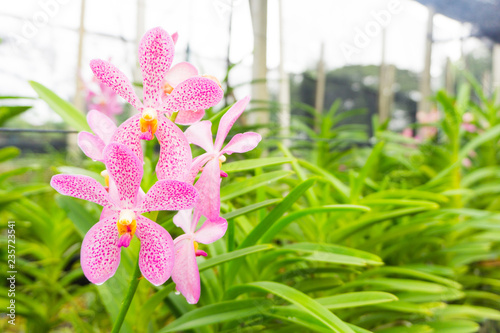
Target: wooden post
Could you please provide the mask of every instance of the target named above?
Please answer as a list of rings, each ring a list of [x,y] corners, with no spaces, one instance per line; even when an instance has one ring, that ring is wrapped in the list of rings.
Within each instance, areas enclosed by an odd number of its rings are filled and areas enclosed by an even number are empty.
[[[134,49],[138,50],[141,39],[145,32],[145,0],[137,0],[136,23],[136,41],[135,39],[136,48]],[[142,82],[142,74],[140,68],[136,64],[140,63],[137,57],[137,61],[134,65],[132,73],[133,75],[133,80],[136,82]],[[136,94],[142,94],[143,89],[139,87],[135,87]],[[141,97],[141,95],[138,96]]]
[[[379,120],[381,123],[384,122],[391,117],[391,114],[394,96],[394,92],[393,88],[395,80],[396,68],[394,65],[388,65],[384,64],[381,69],[381,75],[379,85],[379,94],[378,98],[379,116]]]
[[[492,62],[492,89],[493,93],[496,93],[496,102],[500,104],[500,45],[499,43],[495,43],[493,47]]]
[[[79,36],[77,61],[76,76],[76,89],[74,99],[74,103],[76,108],[83,111],[84,107],[83,98],[82,94],[84,85],[82,79],[81,72],[83,53],[83,49],[85,30],[84,24],[85,14],[85,0],[81,0],[81,8],[80,19]]]
[[[431,88],[431,62],[432,50],[433,28],[433,24],[434,10],[432,7],[428,7],[428,18],[426,36],[425,54],[424,63],[424,68],[422,72],[420,84],[420,88],[421,98],[418,104],[418,111],[430,112],[431,107],[431,103],[429,99],[432,93]]]
[[[279,0],[279,14],[280,48],[280,66],[279,64],[280,80],[279,98],[280,108],[279,118],[280,130],[280,135],[283,139],[282,142],[285,147],[290,147],[290,139],[288,139],[290,136],[290,92],[289,75],[285,72],[284,65],[284,33],[282,11],[282,0]],[[284,164],[289,168],[289,164]]]
[[[84,83],[82,79],[82,73],[81,73],[83,53],[85,30],[84,19],[85,21],[85,0],[81,0],[81,5],[79,33],[78,48],[77,54],[76,77],[76,85],[74,99],[73,101],[76,108],[81,111],[85,113],[85,105],[83,95],[84,87]],[[80,150],[77,143],[77,136],[73,134],[66,134],[67,151],[67,155],[74,163],[78,163],[81,157]]]
[[[254,43],[252,77],[254,82],[252,85],[252,98],[255,102],[264,103],[268,102],[267,77],[267,0],[250,0],[250,5],[253,27]],[[249,115],[249,124],[267,124],[269,121],[269,111],[260,111],[258,112],[254,112]],[[261,104],[263,107],[268,105]]]
[[[325,91],[326,79],[324,61],[324,43],[322,43],[320,49],[320,57],[318,62],[317,71],[316,91],[315,100],[315,108],[320,116],[323,112],[324,107]],[[315,117],[315,131],[318,133],[320,125],[320,117]]]
[[[384,28],[382,32],[382,46],[381,61],[379,73],[379,80],[378,103],[378,108],[379,120],[381,123],[385,121],[390,118],[391,114],[392,107],[394,95],[393,87],[394,85],[396,69],[394,65],[386,65],[386,29]]]

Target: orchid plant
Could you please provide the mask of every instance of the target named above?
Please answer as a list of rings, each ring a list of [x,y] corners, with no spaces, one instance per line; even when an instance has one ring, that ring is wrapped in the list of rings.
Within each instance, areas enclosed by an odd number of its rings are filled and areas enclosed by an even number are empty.
[[[108,116],[96,110],[91,110],[86,117],[89,125],[93,132],[79,132],[78,143],[83,152],[93,160],[102,162],[105,168],[101,174],[104,178],[105,187],[92,177],[81,175],[55,175],[51,181],[52,187],[62,194],[94,202],[104,207],[99,221],[87,233],[81,246],[81,265],[85,275],[92,283],[101,284],[114,275],[120,262],[121,247],[127,248],[135,235],[141,242],[138,264],[143,277],[156,286],[163,284],[172,276],[178,291],[184,295],[189,303],[197,303],[200,296],[200,280],[195,256],[207,256],[206,252],[198,248],[198,243],[207,244],[219,239],[226,233],[227,221],[220,216],[220,192],[221,176],[228,176],[220,169],[226,154],[246,152],[256,147],[261,139],[259,134],[250,132],[235,135],[223,149],[223,143],[234,123],[242,113],[249,101],[248,97],[239,101],[222,117],[214,144],[212,138],[211,121],[200,121],[206,109],[219,103],[223,96],[223,91],[217,79],[211,76],[200,76],[193,65],[183,62],[172,67],[176,35],[172,37],[162,28],[154,28],[145,34],[139,45],[139,61],[143,77],[143,102],[136,94],[132,85],[122,72],[109,62],[102,60],[91,60],[90,67],[100,83],[129,102],[139,112],[118,126]],[[152,140],[156,136],[160,146],[160,155],[156,168],[157,181],[146,194],[141,188],[144,158],[141,144],[142,140]],[[174,218],[174,223],[186,233],[173,241],[168,231],[154,221],[140,214],[160,210],[180,211]],[[204,148],[207,152],[193,159],[190,144],[194,144]],[[184,133],[176,124],[191,125]],[[122,309],[126,314],[127,308],[126,301]],[[201,170],[201,176],[196,180]]]

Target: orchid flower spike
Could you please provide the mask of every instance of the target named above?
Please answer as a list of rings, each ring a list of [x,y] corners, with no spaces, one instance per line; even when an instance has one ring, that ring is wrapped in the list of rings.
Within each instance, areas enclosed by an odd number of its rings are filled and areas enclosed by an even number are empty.
[[[164,210],[181,210],[193,207],[197,199],[197,190],[191,185],[179,181],[167,180],[156,182],[143,198],[138,195],[143,174],[142,163],[132,151],[124,145],[116,143],[110,143],[103,151],[104,160],[110,179],[109,194],[103,186],[91,177],[79,175],[56,175],[52,177],[51,186],[62,194],[94,202],[104,207],[108,212],[98,223],[91,228],[84,238],[81,250],[81,263],[84,274],[92,283],[101,284],[114,275],[119,264],[121,247],[128,247],[133,236],[137,235],[141,242],[141,248],[139,256],[139,266],[144,277],[155,285],[161,285],[169,278],[173,267],[174,256],[172,239],[169,233],[156,223],[139,214],[146,212]]]
[[[117,128],[114,122],[106,115],[96,110],[91,110],[87,115],[87,121],[90,127],[95,134],[95,135],[85,131],[80,132],[78,135],[78,144],[84,154],[95,161],[99,161],[103,162],[104,158],[102,153],[106,145],[110,143],[111,139]]]
[[[176,85],[166,101],[162,101],[163,90],[161,86],[167,73],[171,66],[174,54],[174,42],[167,32],[158,27],[150,30],[143,36],[139,48],[139,59],[143,80],[143,91],[144,103],[141,102],[135,93],[132,85],[123,73],[106,60],[92,60],[90,64],[93,72],[100,81],[109,87],[138,110],[140,114],[132,117],[120,126],[112,140],[126,145],[135,152],[138,157],[142,159],[141,139],[151,140],[155,134],[161,146],[159,162],[156,169],[159,179],[167,179],[182,180],[185,176],[185,170],[189,169],[191,161],[191,151],[182,131],[162,114],[167,113],[171,114],[183,110],[196,110],[205,109],[215,105],[222,99],[223,93],[217,82],[212,79],[198,76],[190,77]]]
[[[214,220],[218,218],[220,214],[220,199],[221,165],[226,159],[225,154],[240,153],[248,152],[256,147],[262,138],[258,133],[250,132],[242,133],[235,135],[225,147],[223,147],[224,142],[229,132],[233,125],[243,112],[249,101],[249,96],[237,102],[228,111],[221,119],[214,144],[212,137],[211,127],[212,125],[210,121],[201,121],[189,127],[185,132],[186,137],[190,143],[202,148],[207,152],[194,159],[192,165],[190,173],[186,181],[193,182],[199,171],[203,168],[201,176],[194,186],[198,189],[200,197],[196,207],[202,215],[206,216],[210,220]],[[224,172],[222,176],[227,176]]]
[[[194,304],[198,302],[200,295],[200,277],[196,257],[199,256],[207,256],[206,252],[198,249],[198,243],[209,244],[214,242],[223,237],[227,229],[227,222],[224,218],[219,217],[215,220],[206,220],[200,228],[196,230],[200,217],[196,212],[193,216],[193,209],[180,211],[173,220],[178,227],[182,228],[185,234],[178,237],[174,240],[175,252],[175,261],[172,273],[172,278],[176,285],[176,289],[183,294],[189,304]]]

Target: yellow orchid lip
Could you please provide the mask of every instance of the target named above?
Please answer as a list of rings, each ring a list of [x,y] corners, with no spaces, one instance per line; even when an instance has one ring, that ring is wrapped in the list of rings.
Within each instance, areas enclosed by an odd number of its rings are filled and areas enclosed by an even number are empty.
[[[136,214],[133,210],[123,209],[125,210],[121,210],[117,224],[117,228],[120,235],[122,235],[126,233],[130,233],[132,237],[135,233],[137,225],[136,218]]]
[[[165,82],[163,86],[163,92],[167,95],[169,95],[174,89],[174,87],[168,83]]]
[[[155,109],[151,108],[147,108],[143,110],[142,115],[140,119],[140,126],[141,132],[151,132],[153,135],[156,132],[158,124],[157,116],[157,112]]]

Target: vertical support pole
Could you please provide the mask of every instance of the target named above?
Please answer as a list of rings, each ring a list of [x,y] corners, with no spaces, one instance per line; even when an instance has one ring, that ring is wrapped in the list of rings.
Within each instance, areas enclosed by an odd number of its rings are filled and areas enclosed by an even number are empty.
[[[317,71],[316,91],[315,100],[315,108],[318,113],[318,117],[315,118],[315,131],[319,131],[320,124],[319,122],[321,121],[320,116],[323,112],[324,107],[325,91],[326,79],[324,61],[324,42],[322,42],[320,50],[320,57],[318,62]]]
[[[141,39],[145,32],[145,0],[137,0],[136,23],[136,39],[135,41],[136,45],[135,50],[138,50]],[[137,82],[142,82],[142,75],[139,67],[134,64],[133,73],[133,80]],[[142,93],[142,89],[136,88],[136,93]],[[137,58],[136,64],[140,63],[138,58]]]
[[[280,63],[279,67],[280,77],[279,102],[280,106],[279,120],[280,128],[280,136],[285,139],[282,140],[284,146],[288,148],[290,145],[290,139],[288,139],[290,136],[290,90],[289,75],[285,72],[284,65],[284,38],[283,15],[283,0],[279,0],[279,14],[280,48]],[[285,165],[289,167],[289,164],[285,164]]]
[[[85,108],[83,96],[84,84],[82,78],[81,72],[83,53],[85,31],[85,27],[84,23],[85,19],[85,0],[81,0],[80,19],[78,46],[77,57],[76,74],[75,72],[76,80],[76,85],[74,99],[74,103],[75,107],[79,110],[84,111]],[[77,143],[76,135],[72,134],[67,134],[66,137],[67,154],[70,160],[77,162],[80,158],[80,150]]]
[[[424,112],[426,113],[430,112],[431,107],[431,103],[429,99],[431,95],[431,64],[432,50],[433,28],[434,9],[432,7],[428,7],[428,18],[426,34],[425,54],[424,63],[424,68],[421,76],[420,87],[421,98],[418,104],[418,111]]]
[[[83,96],[82,94],[84,85],[82,79],[81,72],[83,53],[83,49],[85,30],[84,22],[85,16],[85,0],[81,0],[80,24],[79,28],[79,32],[78,51],[77,56],[76,79],[76,89],[74,99],[74,103],[77,109],[82,110],[84,109]]]
[[[500,104],[500,45],[499,43],[495,43],[493,47],[492,62],[492,90],[493,94],[496,94],[496,102]]]
[[[252,97],[255,102],[264,103],[268,102],[267,77],[267,0],[250,0],[250,6],[252,18],[254,41],[253,60],[252,77],[254,82],[252,85]],[[267,124],[269,121],[269,111],[265,110],[265,111],[254,112],[249,115],[249,124]]]

